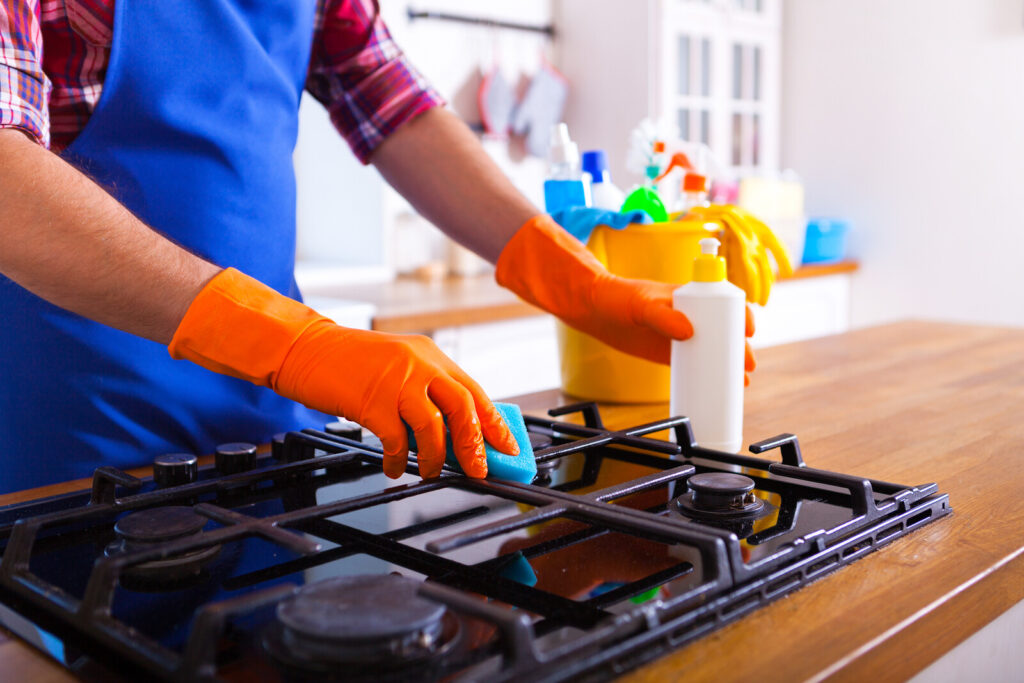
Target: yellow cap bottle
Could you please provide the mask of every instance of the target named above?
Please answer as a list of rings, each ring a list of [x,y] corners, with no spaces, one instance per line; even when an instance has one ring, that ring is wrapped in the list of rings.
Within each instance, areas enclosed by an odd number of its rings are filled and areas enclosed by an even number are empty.
[[[711,237],[700,240],[701,254],[694,261],[693,280],[674,291],[673,299],[674,308],[684,313],[692,324],[694,332],[691,339],[672,342],[670,411],[673,416],[689,416],[695,439],[700,446],[730,453],[737,453],[742,445],[744,368],[745,293],[727,280],[725,260],[717,255],[719,241]]]
[[[694,261],[693,276],[692,280],[698,282],[714,282],[726,280],[726,263],[724,258],[718,256],[719,241],[714,238],[706,238],[699,241],[701,253]]]

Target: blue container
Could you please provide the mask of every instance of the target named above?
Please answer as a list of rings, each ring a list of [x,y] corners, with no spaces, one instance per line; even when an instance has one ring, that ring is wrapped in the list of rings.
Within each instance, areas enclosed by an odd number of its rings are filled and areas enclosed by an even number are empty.
[[[802,263],[806,264],[817,263],[831,263],[840,261],[845,257],[847,234],[849,230],[849,223],[843,220],[827,218],[814,218],[809,221],[807,226]]]
[[[551,215],[562,210],[575,207],[584,207],[590,205],[588,187],[583,179],[549,179],[544,182],[545,212]]]

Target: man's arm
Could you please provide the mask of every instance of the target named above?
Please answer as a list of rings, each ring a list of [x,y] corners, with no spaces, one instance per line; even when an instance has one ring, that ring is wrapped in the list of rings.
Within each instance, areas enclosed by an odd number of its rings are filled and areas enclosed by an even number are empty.
[[[16,130],[0,130],[0,271],[30,291],[55,304],[89,318],[169,346],[172,357],[187,359],[215,372],[242,378],[321,411],[354,419],[378,434],[385,446],[384,472],[395,478],[405,471],[408,448],[406,424],[413,428],[420,446],[419,459],[423,476],[438,476],[445,458],[445,424],[442,413],[448,417],[457,456],[465,471],[480,478],[487,473],[483,438],[507,453],[517,452],[516,441],[482,390],[427,339],[343,329],[298,303],[232,269],[224,270],[195,256],[153,231],[77,170]]]
[[[541,212],[519,192],[487,154],[469,128],[451,113],[434,107],[406,123],[384,140],[371,156],[371,162],[391,185],[405,197],[420,213],[455,240],[495,264],[502,249],[516,231],[530,219]]]
[[[688,319],[672,305],[673,284],[628,279],[612,275],[582,244],[527,201],[496,166],[467,127],[448,112],[435,108],[406,123],[383,141],[370,159],[380,172],[424,216],[456,240],[496,265],[496,281],[527,301],[559,317],[564,323],[595,337],[617,349],[656,362],[669,364],[671,339],[688,339],[693,333]]]
[[[91,319],[164,344],[168,344],[190,303],[220,268],[188,252],[149,228],[81,172],[14,129],[0,130],[0,272],[43,299]]]

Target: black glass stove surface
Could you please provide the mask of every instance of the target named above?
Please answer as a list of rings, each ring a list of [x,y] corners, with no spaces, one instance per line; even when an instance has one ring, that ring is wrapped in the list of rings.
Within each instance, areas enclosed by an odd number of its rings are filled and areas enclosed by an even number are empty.
[[[139,480],[111,468],[97,470],[92,491],[0,509],[0,622],[85,677],[109,679],[112,670],[173,680],[427,680],[603,680],[686,643],[951,511],[935,485],[903,486],[807,468],[794,435],[783,435],[750,446],[754,455],[777,450],[782,461],[711,451],[695,445],[686,418],[674,418],[623,430],[606,430],[592,403],[552,410],[552,417],[580,411],[584,425],[527,417],[539,467],[533,485],[470,479],[447,470],[440,479],[421,481],[411,472],[396,482],[382,475],[379,443],[357,441],[358,430],[337,428],[291,433],[275,438],[273,454],[260,456],[246,443],[219,448],[217,466],[198,470],[186,454],[157,458],[153,479]],[[676,443],[649,437],[668,428]]]

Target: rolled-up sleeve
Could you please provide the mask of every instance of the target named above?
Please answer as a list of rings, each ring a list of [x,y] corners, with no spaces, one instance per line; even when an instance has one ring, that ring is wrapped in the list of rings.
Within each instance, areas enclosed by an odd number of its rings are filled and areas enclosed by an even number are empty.
[[[43,71],[43,45],[40,24],[40,9],[38,0],[0,0],[0,128],[13,128],[23,130],[43,146],[49,147],[50,135],[48,113],[48,106],[51,84]]]
[[[327,107],[334,125],[348,143],[359,160],[365,165],[380,142],[403,124],[428,109],[443,104],[443,100],[408,61],[395,43],[372,3],[367,0],[324,0],[325,6],[318,16],[306,89]]]

